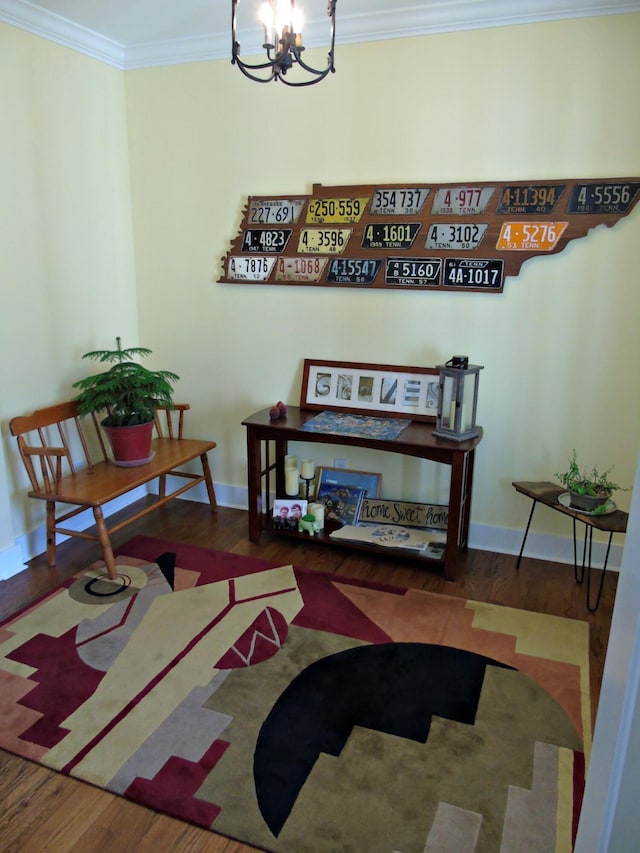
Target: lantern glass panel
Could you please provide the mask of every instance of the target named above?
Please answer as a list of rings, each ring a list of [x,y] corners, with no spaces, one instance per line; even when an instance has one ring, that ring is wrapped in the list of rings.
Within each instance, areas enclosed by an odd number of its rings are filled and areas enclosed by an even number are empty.
[[[462,399],[462,415],[460,429],[463,433],[473,428],[474,412],[474,402],[478,373],[465,374],[461,379],[463,384]]]
[[[456,402],[456,379],[449,375],[444,375],[442,411],[442,427],[452,430],[455,430]]]

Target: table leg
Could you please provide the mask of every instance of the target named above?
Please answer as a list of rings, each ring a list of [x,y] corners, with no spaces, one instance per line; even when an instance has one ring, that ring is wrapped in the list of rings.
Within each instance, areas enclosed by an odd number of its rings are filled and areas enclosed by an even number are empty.
[[[259,539],[262,527],[262,500],[261,477],[261,446],[260,439],[249,426],[247,432],[247,459],[248,493],[249,535],[249,539],[254,542]]]
[[[467,454],[456,454],[452,463],[451,470],[447,535],[444,562],[444,575],[446,580],[452,581],[456,580],[456,566],[460,540],[462,516],[463,510],[462,505],[465,476],[465,466]]]
[[[520,550],[517,560],[516,565],[516,569],[518,569],[520,564],[531,523],[537,501],[534,498],[533,500],[528,520],[525,531]]]

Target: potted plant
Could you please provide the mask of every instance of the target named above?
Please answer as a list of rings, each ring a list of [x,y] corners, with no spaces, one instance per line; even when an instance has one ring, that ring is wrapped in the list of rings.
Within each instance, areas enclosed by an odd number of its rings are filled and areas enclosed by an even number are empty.
[[[168,371],[150,371],[132,359],[136,357],[147,357],[152,351],[142,347],[122,349],[120,337],[116,337],[117,350],[90,351],[82,357],[114,365],[104,372],[91,375],[74,383],[72,387],[80,389],[80,393],[76,399],[80,416],[105,411],[109,412],[101,422],[110,441],[115,464],[128,466],[144,464],[151,458],[150,448],[156,407],[165,406],[172,408],[173,385],[179,378],[176,374]]]
[[[569,469],[564,472],[554,472],[561,484],[569,491],[570,499],[570,506],[575,509],[591,512],[603,511],[611,497],[612,493],[617,490],[627,490],[611,480],[609,476],[614,466],[600,473],[595,465],[590,471],[581,469],[578,463],[576,451],[574,448],[569,461]]]

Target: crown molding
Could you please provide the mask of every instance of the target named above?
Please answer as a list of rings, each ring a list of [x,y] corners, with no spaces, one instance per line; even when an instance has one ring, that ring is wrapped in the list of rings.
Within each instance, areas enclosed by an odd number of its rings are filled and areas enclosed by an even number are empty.
[[[640,12],[640,0],[529,0],[443,0],[416,5],[404,0],[405,5],[365,14],[341,15],[338,4],[336,31],[336,44],[343,44],[420,36],[444,32],[519,25],[548,21]],[[217,59],[231,59],[230,32],[210,33],[192,38],[128,45],[118,43],[56,14],[45,11],[27,0],[0,0],[0,21],[30,32],[123,70]],[[305,31],[305,43],[310,47],[321,47],[327,43],[326,21],[310,20]],[[250,43],[250,33],[241,31],[238,36],[241,43]]]

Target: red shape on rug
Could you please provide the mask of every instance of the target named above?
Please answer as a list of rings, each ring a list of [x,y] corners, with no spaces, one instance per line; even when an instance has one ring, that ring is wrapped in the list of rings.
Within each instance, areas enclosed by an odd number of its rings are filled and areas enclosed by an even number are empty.
[[[288,634],[288,625],[281,613],[269,606],[263,610],[254,621],[214,666],[218,669],[232,669],[248,667],[269,659],[279,651],[285,641]]]
[[[60,728],[61,723],[93,694],[104,676],[103,672],[95,670],[80,659],[76,649],[76,627],[58,637],[38,634],[13,651],[8,658],[33,667],[37,670],[29,678],[39,683],[20,700],[20,704],[42,714],[42,718],[22,733],[21,738],[51,749],[69,732],[64,728]]]
[[[200,826],[209,829],[221,810],[221,806],[198,799],[195,794],[212,769],[218,762],[230,744],[222,740],[216,740],[197,763],[173,756],[167,761],[153,779],[136,778],[125,791],[125,796],[138,803]]]

